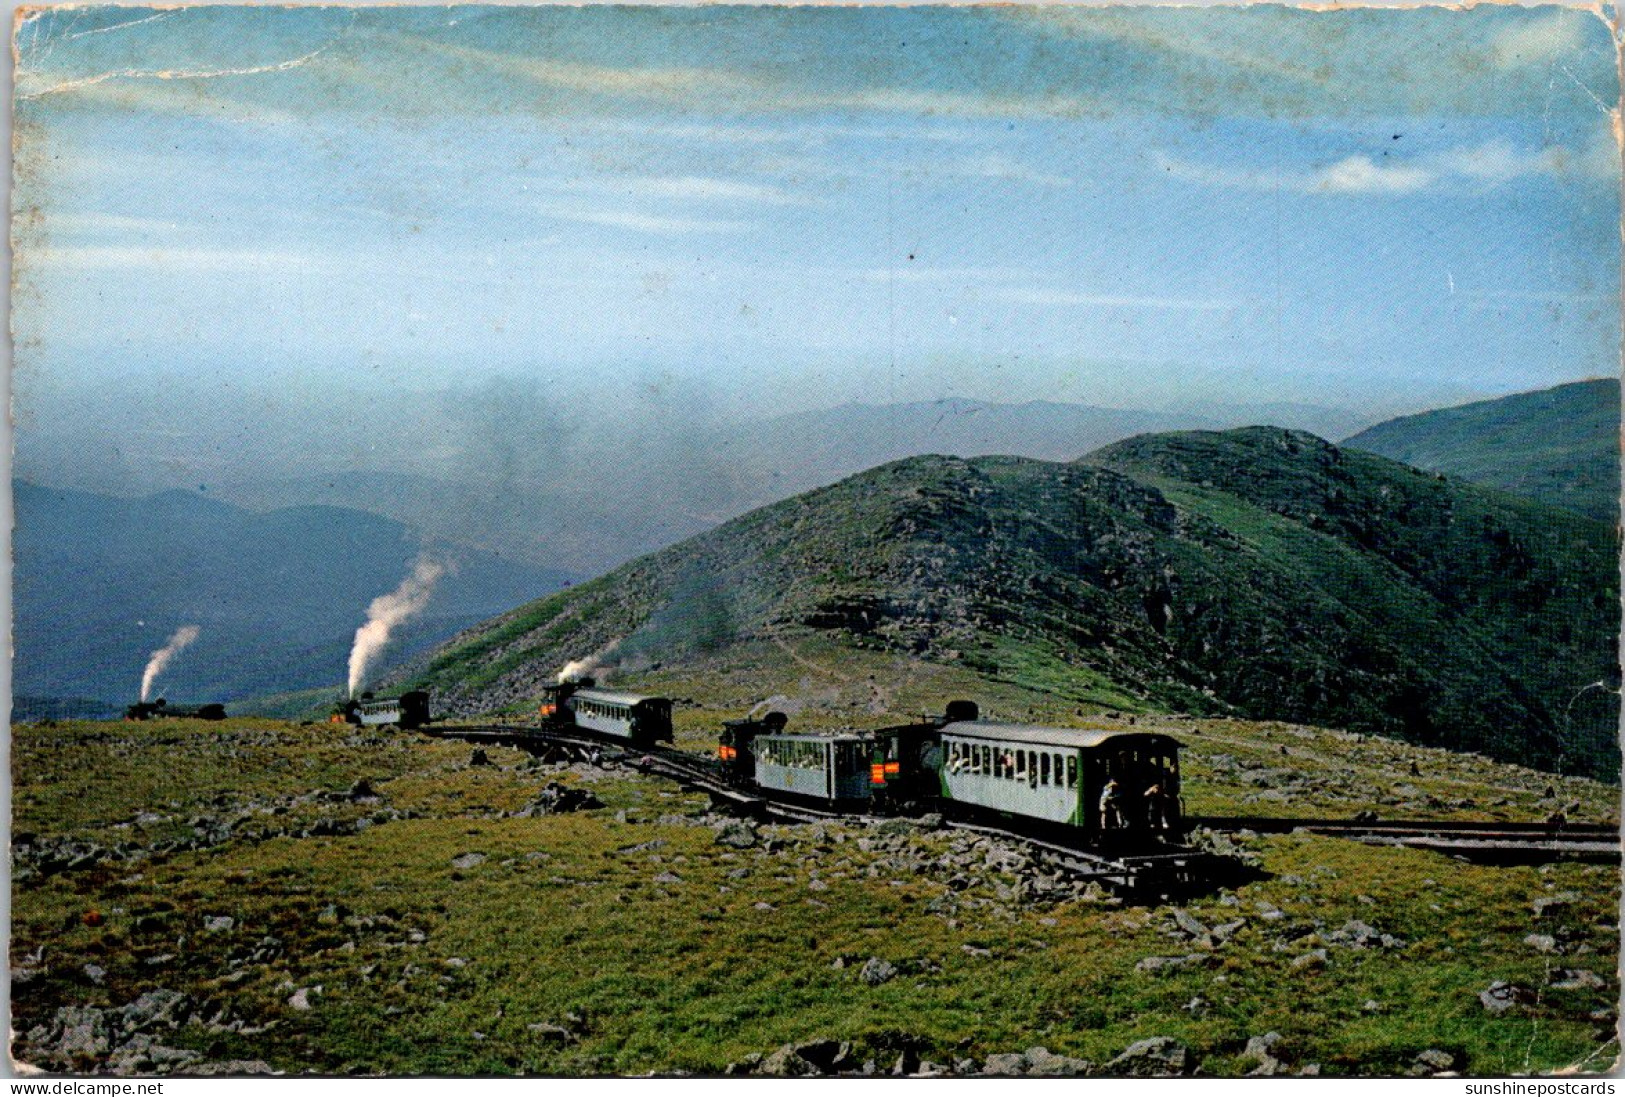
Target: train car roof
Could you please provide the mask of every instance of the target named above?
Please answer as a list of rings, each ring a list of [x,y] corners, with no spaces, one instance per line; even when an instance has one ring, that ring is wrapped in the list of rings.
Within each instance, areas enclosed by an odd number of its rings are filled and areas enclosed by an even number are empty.
[[[1160,739],[1178,748],[1179,742],[1162,732],[1124,729],[1075,729],[976,721],[949,723],[942,728],[943,734],[1005,742],[1012,742],[1080,749],[1093,749],[1117,739]]]
[[[583,688],[575,691],[573,697],[600,701],[613,704],[621,704],[630,706],[647,701],[666,701],[665,698],[647,696],[606,690],[595,688]]]
[[[789,741],[843,742],[852,741],[870,742],[871,738],[868,734],[857,732],[842,732],[831,734],[821,734],[813,732],[801,732],[799,733],[776,733],[755,736],[755,741],[759,743],[770,740]]]

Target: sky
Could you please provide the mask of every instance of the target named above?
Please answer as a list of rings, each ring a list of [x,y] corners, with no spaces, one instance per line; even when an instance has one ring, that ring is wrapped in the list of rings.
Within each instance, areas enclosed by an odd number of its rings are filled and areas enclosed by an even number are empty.
[[[19,473],[49,483],[134,458],[183,483],[198,479],[199,445],[246,462],[355,467],[381,462],[372,428],[494,404],[542,423],[759,417],[856,401],[1047,400],[1142,408],[1291,401],[1393,414],[1618,372],[1620,336],[1618,80],[1610,28],[1584,10],[1490,5],[1463,10],[650,7],[96,8],[39,11],[17,27],[14,332]]]

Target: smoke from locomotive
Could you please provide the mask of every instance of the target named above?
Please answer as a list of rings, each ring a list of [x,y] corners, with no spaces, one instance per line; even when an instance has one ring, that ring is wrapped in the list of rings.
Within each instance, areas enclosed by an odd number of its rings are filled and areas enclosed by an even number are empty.
[[[153,684],[159,675],[179,652],[196,640],[200,633],[200,627],[196,625],[187,625],[176,630],[171,636],[165,646],[152,653],[143,673],[140,695],[140,701],[144,704],[149,701]]]
[[[357,629],[348,664],[348,697],[355,698],[364,681],[368,664],[386,645],[393,629],[427,606],[437,581],[446,570],[443,565],[421,556],[415,563],[412,571],[393,592],[377,597],[369,604],[367,622]]]
[[[579,681],[606,669],[605,661],[614,655],[620,644],[620,639],[611,641],[598,651],[583,659],[571,660],[558,672],[557,681],[560,684]]]

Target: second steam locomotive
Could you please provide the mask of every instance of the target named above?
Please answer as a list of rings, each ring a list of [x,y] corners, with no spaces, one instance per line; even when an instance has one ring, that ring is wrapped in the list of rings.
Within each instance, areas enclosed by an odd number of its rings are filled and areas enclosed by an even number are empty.
[[[784,712],[723,721],[715,763],[732,786],[766,798],[800,802],[838,812],[891,815],[937,812],[1007,827],[1066,832],[1072,839],[1107,850],[1145,850],[1178,842],[1184,831],[1178,740],[1158,732],[1111,728],[1071,729],[983,720],[974,701],[953,701],[941,715],[878,729],[831,734],[791,733]],[[546,727],[583,732],[596,739],[647,752],[673,740],[671,700],[602,689],[590,678],[546,687],[539,713]],[[415,690],[395,699],[351,701],[335,718],[355,723],[423,727],[429,723],[429,694]]]
[[[942,715],[876,730],[827,735],[790,733],[785,713],[725,721],[717,748],[718,763],[732,785],[773,798],[804,801],[834,810],[878,814],[911,814],[938,810],[971,819],[1062,829],[1094,845],[1121,848],[1174,842],[1184,831],[1179,768],[1180,743],[1162,733],[1112,729],[1079,730],[984,721],[975,702],[955,700]],[[540,714],[554,726],[572,726],[643,749],[672,739],[670,700],[600,690],[586,680],[549,687]]]

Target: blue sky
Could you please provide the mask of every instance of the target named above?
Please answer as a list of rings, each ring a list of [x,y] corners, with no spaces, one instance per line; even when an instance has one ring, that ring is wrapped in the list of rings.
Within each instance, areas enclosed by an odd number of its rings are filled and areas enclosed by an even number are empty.
[[[99,8],[39,13],[18,30],[15,334],[20,435],[70,428],[62,408],[94,406],[114,433],[120,406],[207,408],[241,436],[274,419],[286,440],[307,423],[313,460],[329,445],[332,407],[516,378],[596,415],[702,405],[728,416],[945,396],[1157,407],[1186,402],[1293,400],[1398,412],[1615,372],[1619,345],[1619,164],[1610,128],[1618,90],[1610,30],[1592,14],[1554,7],[1304,12],[1262,6],[1243,9],[523,8]]]

